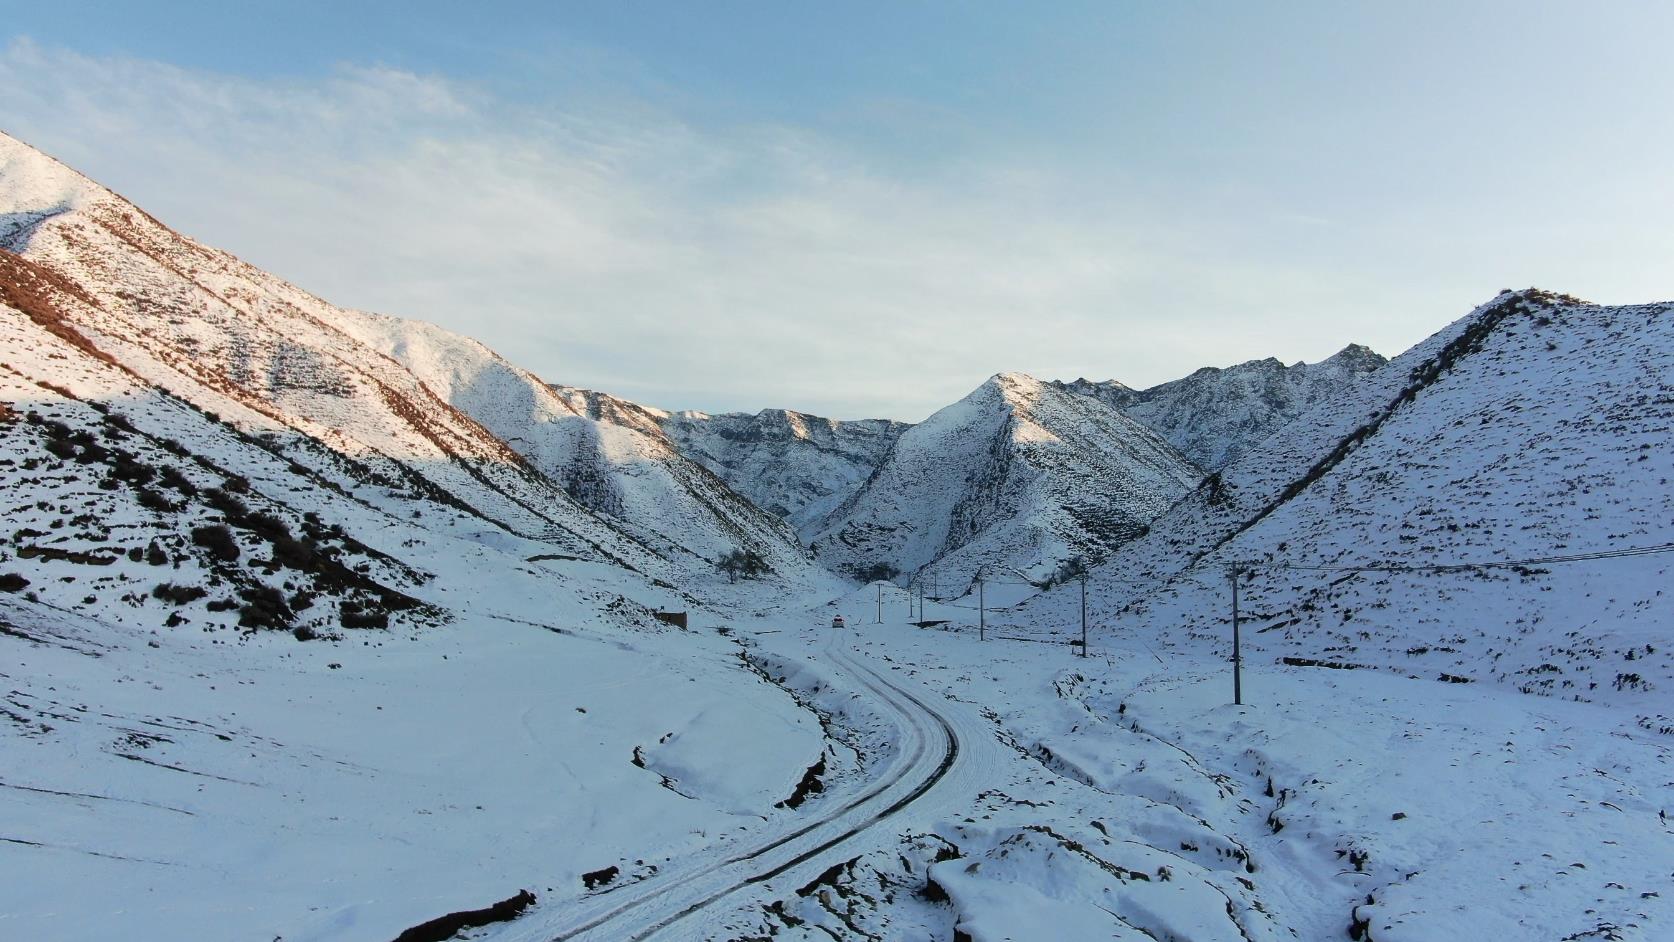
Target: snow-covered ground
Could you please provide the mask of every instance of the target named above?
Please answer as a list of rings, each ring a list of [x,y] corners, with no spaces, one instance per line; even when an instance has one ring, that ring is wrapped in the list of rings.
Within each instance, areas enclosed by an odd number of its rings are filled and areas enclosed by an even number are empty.
[[[1512,689],[1258,663],[1244,670],[1245,706],[1233,707],[1230,668],[1223,657],[1157,656],[1139,639],[1101,637],[1085,659],[1071,645],[977,637],[969,622],[950,630],[908,627],[900,595],[885,606],[885,625],[875,625],[875,598],[864,590],[842,604],[861,652],[950,702],[983,711],[1015,759],[975,802],[945,802],[919,819],[925,830],[958,849],[929,869],[952,903],[940,916],[975,940],[1046,938],[1323,939],[1429,940],[1483,938],[1664,939],[1674,933],[1674,823],[1674,743],[1637,725],[1630,711],[1521,694]],[[816,923],[827,902],[841,913],[869,911],[873,903],[838,893],[791,910]],[[970,613],[929,603],[926,616],[956,618]],[[881,854],[869,863],[893,879],[904,879]],[[904,907],[908,918],[927,919],[917,899]],[[877,937],[900,937],[878,921]],[[850,878],[856,888],[877,877]]]
[[[664,413],[600,393],[549,385],[464,337],[339,308],[175,232],[43,154],[0,134],[0,622],[0,938],[387,939],[435,917],[519,898],[523,914],[472,939],[1362,940],[1506,939],[1659,940],[1674,937],[1674,711],[1667,553],[1529,566],[1526,559],[1669,543],[1674,306],[1601,307],[1538,291],[1503,294],[1382,368],[1361,349],[1306,370],[1259,364],[1170,383],[1151,420],[1231,461],[1206,478],[1167,439],[1093,395],[1004,373],[920,426]],[[822,562],[848,575],[882,566],[934,577],[917,627],[897,586],[856,587],[813,561],[783,517],[815,538]],[[1227,570],[1236,564],[1244,603],[1245,706],[1229,706]],[[1079,650],[1080,586],[1035,587],[1070,555],[1091,557],[1090,653]],[[716,556],[753,550],[770,571],[735,583],[716,570]],[[971,579],[981,578],[990,638],[980,639]],[[1469,559],[1506,564],[1493,570],[1414,567]]]
[[[876,588],[837,600],[665,631],[604,625],[520,576],[477,587],[439,579],[432,598],[470,591],[476,615],[444,631],[306,646],[273,634],[234,644],[9,607],[7,621],[30,624],[36,642],[7,635],[7,762],[0,936],[37,939],[196,935],[233,938],[386,939],[426,919],[532,890],[540,901],[517,921],[480,931],[483,938],[629,938],[669,920],[656,938],[862,938],[1269,939],[1363,938],[1664,938],[1674,925],[1667,884],[1674,867],[1674,831],[1666,824],[1674,750],[1612,708],[1529,697],[1503,688],[1253,664],[1245,672],[1246,707],[1231,707],[1228,665],[1215,658],[1158,660],[1142,643],[1103,639],[1085,659],[1071,646],[908,626],[898,591],[876,625]],[[823,756],[822,785],[795,808],[776,807]],[[589,891],[582,875],[617,866],[612,883]]]
[[[582,873],[619,866],[622,880],[638,879],[791,816],[777,808],[826,748],[819,721],[781,689],[738,668],[735,646],[717,634],[608,624],[585,598],[578,573],[528,573],[490,561],[440,578],[425,592],[470,613],[445,629],[415,633],[351,632],[344,641],[301,644],[285,633],[241,637],[98,621],[13,599],[0,608],[4,694],[0,778],[0,937],[22,939],[166,938],[384,939],[438,914],[485,905],[527,887],[542,896],[579,896]]]

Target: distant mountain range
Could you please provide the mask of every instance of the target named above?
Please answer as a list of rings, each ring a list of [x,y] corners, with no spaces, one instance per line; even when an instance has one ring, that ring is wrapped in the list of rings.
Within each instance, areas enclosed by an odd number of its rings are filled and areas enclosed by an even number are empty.
[[[1184,378],[1137,391],[1114,380],[1095,382],[1082,379],[1056,385],[1102,400],[1158,432],[1203,470],[1212,471],[1226,466],[1254,445],[1320,403],[1336,398],[1360,379],[1383,366],[1388,360],[1364,346],[1355,344],[1316,364],[1298,363],[1288,366],[1273,358],[1255,360],[1222,369],[1207,366]]]
[[[113,365],[139,386],[189,404],[240,435],[255,436],[297,469],[364,498],[369,491],[447,506],[487,527],[553,544],[557,553],[666,576],[709,569],[728,552],[752,553],[777,578],[806,581],[825,563],[848,575],[888,570],[904,581],[932,564],[968,576],[988,566],[1040,572],[1075,556],[1100,559],[1162,512],[1196,479],[1377,367],[1382,358],[1358,346],[1314,366],[1255,361],[1138,392],[1113,382],[1044,383],[1006,373],[920,426],[884,420],[838,421],[786,410],[720,415],[666,411],[539,378],[471,339],[420,322],[338,308],[227,254],[181,236],[128,202],[14,139],[0,137],[0,245],[16,270],[37,272],[57,341]],[[52,383],[54,353],[31,367]]]

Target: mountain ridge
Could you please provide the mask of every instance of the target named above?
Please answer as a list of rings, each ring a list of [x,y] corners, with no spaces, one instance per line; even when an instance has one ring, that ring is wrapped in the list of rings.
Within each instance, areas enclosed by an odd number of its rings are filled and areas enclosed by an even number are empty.
[[[1288,366],[1272,356],[1225,367],[1203,367],[1184,377],[1137,391],[1115,380],[1098,382],[1081,379],[1058,384],[1064,388],[1101,399],[1159,432],[1205,471],[1214,471],[1234,461],[1243,452],[1322,401],[1337,396],[1388,361],[1364,345],[1352,344],[1314,365],[1299,361]]]
[[[1653,727],[1670,725],[1646,694],[1674,684],[1674,663],[1664,645],[1659,590],[1674,567],[1666,555],[1505,568],[1501,563],[1670,543],[1674,456],[1658,446],[1674,423],[1674,304],[1601,306],[1559,293],[1530,289],[1502,293],[1390,362],[1343,398],[1323,403],[1203,482],[1095,573],[1100,589],[1091,605],[1096,621],[1146,633],[1160,648],[1214,649],[1226,643],[1230,568],[1237,564],[1247,621],[1246,656],[1389,671],[1411,676],[1511,684],[1526,693],[1638,704]],[[1042,598],[1025,605],[1049,623],[1067,603]]]
[[[902,433],[865,485],[820,524],[811,541],[817,556],[842,571],[863,573],[881,565],[909,575],[934,566],[950,579],[971,579],[989,567],[1037,571],[1054,568],[1073,555],[1098,556],[1136,533],[1198,479],[1198,471],[1155,433],[1095,399],[1070,393],[1021,373],[997,373],[964,398]],[[1091,479],[1102,483],[1096,492],[1082,486]]]

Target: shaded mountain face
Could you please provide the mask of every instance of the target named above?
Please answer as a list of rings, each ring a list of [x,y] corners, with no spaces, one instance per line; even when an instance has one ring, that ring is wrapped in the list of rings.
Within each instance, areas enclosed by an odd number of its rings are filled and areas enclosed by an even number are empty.
[[[946,584],[1011,570],[1043,575],[1072,556],[1099,558],[1133,537],[1197,481],[1199,472],[1156,433],[1101,402],[1013,372],[993,377],[966,398],[902,433],[864,487],[811,531],[817,557],[840,572],[857,575],[893,570],[906,574],[933,568]]]
[[[838,421],[787,410],[771,409],[752,414],[736,413],[713,415],[697,412],[676,412],[660,418],[661,428],[684,454],[708,468],[759,507],[783,518],[800,533],[804,533],[857,492],[909,424],[885,420]]]
[[[1241,565],[1246,636],[1260,656],[1300,658],[1430,677],[1506,683],[1533,693],[1588,699],[1664,697],[1674,678],[1667,637],[1670,554],[1480,570],[1319,572],[1281,567],[1427,567],[1581,554],[1674,542],[1674,448],[1674,305],[1607,307],[1533,290],[1503,294],[1292,423],[1204,482],[1152,526],[1148,534],[1121,549],[1100,575],[1098,618],[1158,633],[1165,644],[1220,646],[1227,643],[1230,565]]]
[[[481,424],[576,502],[605,517],[666,558],[708,568],[723,554],[737,550],[759,554],[775,574],[808,576],[812,563],[786,523],[740,496],[709,470],[684,456],[662,431],[666,413],[598,392],[550,384],[499,357],[481,343],[429,324],[355,311],[346,320],[346,331],[407,368],[437,397]]]
[[[1273,358],[1252,361],[1226,368],[1205,367],[1186,377],[1143,390],[1135,390],[1113,380],[1098,382],[1081,379],[1055,385],[1105,401],[1156,431],[1205,471],[1220,469],[1277,430],[1319,404],[1336,397],[1388,360],[1366,347],[1355,344],[1316,364],[1298,363],[1288,366]]]

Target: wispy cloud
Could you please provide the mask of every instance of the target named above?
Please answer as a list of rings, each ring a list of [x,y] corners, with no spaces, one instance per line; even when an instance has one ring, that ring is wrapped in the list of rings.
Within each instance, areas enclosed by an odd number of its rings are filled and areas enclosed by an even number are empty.
[[[237,253],[335,302],[433,321],[476,337],[555,382],[593,386],[668,407],[737,408],[784,406],[838,414],[920,418],[1000,369],[1115,375],[1134,383],[1161,381],[1202,365],[1271,353],[1321,355],[1357,336],[1333,336],[1331,312],[1354,295],[1347,279],[1282,264],[1233,261],[1206,251],[1214,219],[1179,220],[1166,206],[1146,205],[1110,178],[1073,184],[1020,167],[950,162],[927,173],[896,174],[808,130],[785,126],[697,127],[647,101],[578,101],[551,108],[507,101],[464,83],[386,68],[350,66],[308,80],[262,81],[189,71],[154,62],[100,58],[16,40],[0,54],[0,111],[9,130],[118,190],[187,233]],[[1273,338],[1251,317],[1250,296],[1296,298],[1291,338]]]

